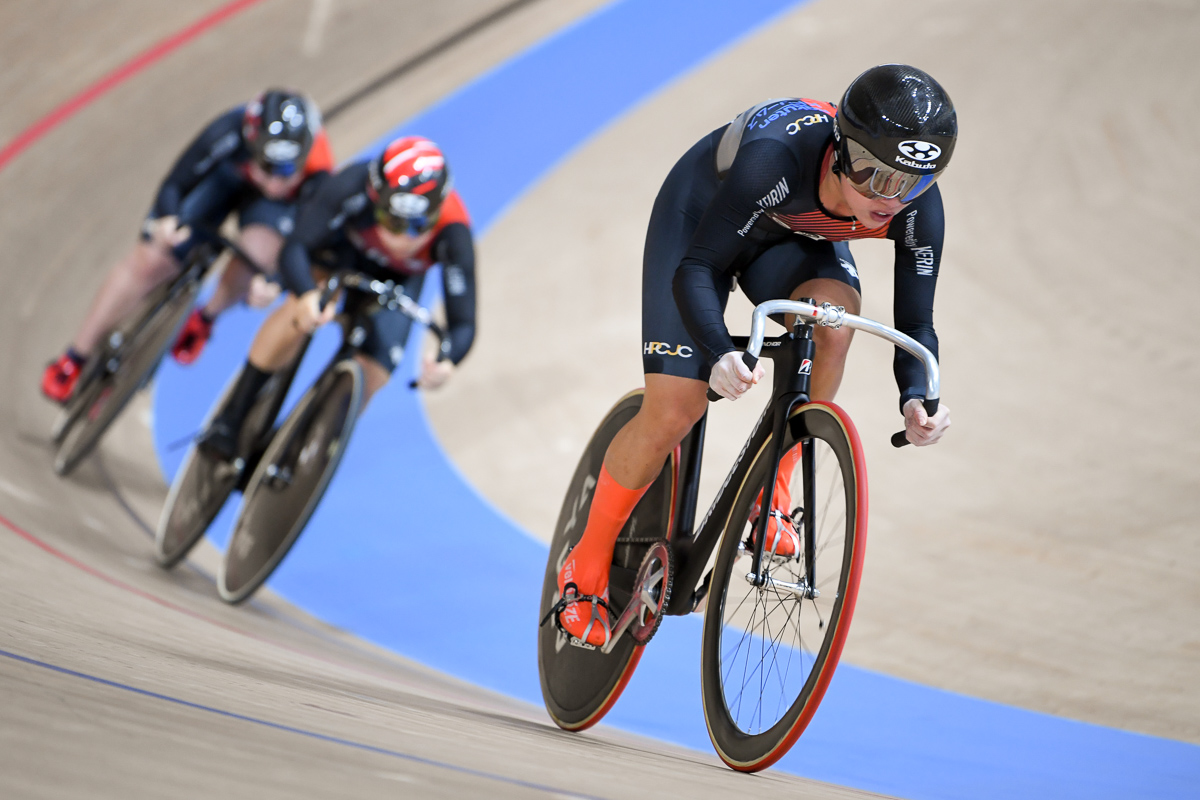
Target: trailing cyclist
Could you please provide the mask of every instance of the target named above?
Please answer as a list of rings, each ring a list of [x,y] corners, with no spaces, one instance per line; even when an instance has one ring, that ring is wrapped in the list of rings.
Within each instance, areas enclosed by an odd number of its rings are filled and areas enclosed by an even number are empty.
[[[336,302],[321,307],[321,294],[313,275],[314,267],[353,271],[402,284],[407,295],[417,299],[429,268],[441,264],[447,325],[443,359],[425,358],[418,384],[427,389],[440,387],[470,350],[475,334],[475,252],[468,214],[452,183],[444,155],[432,141],[411,135],[393,141],[371,162],[351,164],[323,183],[298,209],[295,228],[280,254],[280,273],[289,297],[262,325],[224,411],[210,425],[197,446],[212,458],[228,460],[235,454],[238,431],[257,394],[275,372],[295,360],[308,336],[333,318]],[[379,309],[370,314],[372,323],[363,343],[355,343],[365,378],[364,403],[386,383],[401,359],[412,320],[399,310]]]
[[[847,241],[854,239],[891,239],[894,243],[895,326],[937,354],[932,312],[944,234],[943,206],[936,182],[953,154],[957,131],[955,108],[943,88],[923,70],[891,63],[869,69],[851,83],[838,106],[809,99],[780,99],[758,104],[700,140],[674,166],[657,196],[649,222],[643,267],[643,364],[646,391],[639,411],[611,442],[596,485],[585,532],[560,569],[557,589],[567,601],[558,622],[574,638],[601,647],[611,635],[607,610],[609,569],[619,531],[671,452],[707,410],[707,389],[734,401],[763,377],[762,367],[746,368],[722,319],[729,293],[738,285],[755,305],[771,299],[811,298],[859,313],[862,287]],[[951,422],[945,404],[930,418],[923,409],[924,371],[921,362],[897,348],[894,366],[908,441],[920,446],[937,443]],[[811,378],[811,399],[832,401],[840,383],[852,330],[818,327],[814,336],[818,356]],[[801,540],[790,520],[788,486],[775,486],[766,547],[781,557],[796,556]],[[780,476],[789,475],[800,448],[785,454]]]
[[[43,372],[42,392],[60,404],[70,398],[82,366],[101,339],[159,285],[175,275],[200,236],[193,226],[216,228],[233,210],[238,212],[240,248],[262,268],[273,269],[283,240],[292,230],[295,204],[302,190],[315,189],[316,177],[328,175],[334,164],[317,105],[304,95],[288,90],[270,89],[244,105],[230,109],[208,124],[180,155],[161,184],[134,249],[110,271],[66,351]],[[190,314],[171,352],[180,363],[189,364],[197,358],[208,339],[216,316],[242,298],[260,307],[274,299],[277,289],[236,259],[228,264],[210,301]]]

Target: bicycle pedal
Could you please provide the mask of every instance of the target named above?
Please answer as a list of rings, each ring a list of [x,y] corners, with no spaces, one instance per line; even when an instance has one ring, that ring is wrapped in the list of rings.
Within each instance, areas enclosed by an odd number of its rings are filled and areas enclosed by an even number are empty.
[[[571,646],[577,647],[581,649],[594,651],[600,649],[596,646],[591,644],[563,631],[563,633],[566,637],[568,642]]]
[[[293,475],[291,470],[285,467],[281,468],[274,464],[269,464],[265,471],[264,483],[271,488],[277,490],[285,488],[291,484]]]

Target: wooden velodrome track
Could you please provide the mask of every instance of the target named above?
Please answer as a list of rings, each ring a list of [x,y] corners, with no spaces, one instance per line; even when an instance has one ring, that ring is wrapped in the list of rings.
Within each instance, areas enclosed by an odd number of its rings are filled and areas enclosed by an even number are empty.
[[[638,383],[637,273],[648,205],[672,161],[698,136],[762,97],[799,93],[831,99],[868,62],[910,60],[943,79],[959,106],[964,137],[944,186],[950,225],[938,303],[946,397],[956,426],[936,450],[892,452],[884,443],[896,424],[887,348],[859,343],[841,397],[867,439],[873,494],[871,555],[847,657],[858,664],[972,695],[1125,729],[1200,743],[1200,660],[1197,520],[1200,429],[1193,416],[1200,369],[1190,309],[1200,283],[1191,267],[1200,161],[1190,148],[1200,81],[1186,54],[1200,34],[1197,12],[1189,4],[914,2],[901,13],[884,1],[820,1],[796,11],[674,86],[595,139],[509,212],[481,244],[481,334],[476,352],[429,410],[449,453],[486,496],[535,533],[548,531],[577,452],[619,386]],[[140,404],[69,482],[53,478],[45,435],[53,412],[34,392],[41,365],[61,345],[108,266],[126,247],[161,173],[202,120],[273,82],[302,85],[327,105],[501,2],[265,1],[180,49],[50,133],[0,172],[0,241],[4,242],[0,500],[7,541],[0,554],[0,649],[28,660],[0,659],[0,792],[6,796],[358,796],[397,792],[420,796],[630,795],[637,792],[725,796],[748,785],[709,757],[605,730],[581,738],[557,734],[541,711],[453,681],[335,632],[269,596],[239,610],[221,606],[211,587],[212,551],[199,552],[193,569],[166,576],[153,566],[142,520],[154,520],[165,494]],[[0,141],[5,141],[115,66],[221,4],[7,2],[0,11]],[[346,111],[330,125],[335,149],[343,158],[464,81],[598,5],[600,0],[542,0]],[[868,316],[889,319],[887,248],[857,247]],[[794,787],[813,798],[865,795],[769,772],[755,789]],[[484,386],[493,402],[475,430],[462,431],[461,421]],[[738,428],[749,408],[733,408],[713,424]],[[545,315],[536,329],[514,307]]]

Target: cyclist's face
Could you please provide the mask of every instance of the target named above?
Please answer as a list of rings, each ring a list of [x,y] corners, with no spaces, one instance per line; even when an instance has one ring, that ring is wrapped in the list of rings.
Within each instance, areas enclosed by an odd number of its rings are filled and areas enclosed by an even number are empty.
[[[298,171],[292,175],[287,177],[268,174],[257,162],[252,160],[249,165],[249,173],[251,178],[267,199],[283,199],[289,196],[304,178],[303,173]]]
[[[396,256],[403,257],[414,255],[427,241],[431,231],[414,236],[407,233],[395,232],[383,225],[377,225],[376,229],[384,245]]]
[[[850,215],[854,217],[862,224],[870,228],[875,228],[888,224],[907,204],[896,198],[885,198],[877,196],[867,197],[860,193],[846,177],[838,175],[838,184],[841,189],[844,201],[851,211]]]

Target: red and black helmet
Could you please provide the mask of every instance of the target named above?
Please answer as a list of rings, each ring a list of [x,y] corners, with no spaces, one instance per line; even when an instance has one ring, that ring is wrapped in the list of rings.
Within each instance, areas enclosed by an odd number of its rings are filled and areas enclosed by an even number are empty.
[[[408,136],[393,141],[369,164],[367,192],[374,204],[377,221],[389,230],[416,236],[429,230],[437,223],[444,200],[451,189],[451,177],[443,154],[436,144],[422,137]]]
[[[243,123],[243,138],[255,161],[269,174],[288,177],[303,169],[306,158],[321,127],[320,112],[313,101],[300,93],[279,89],[271,89],[259,95],[246,105]]]

